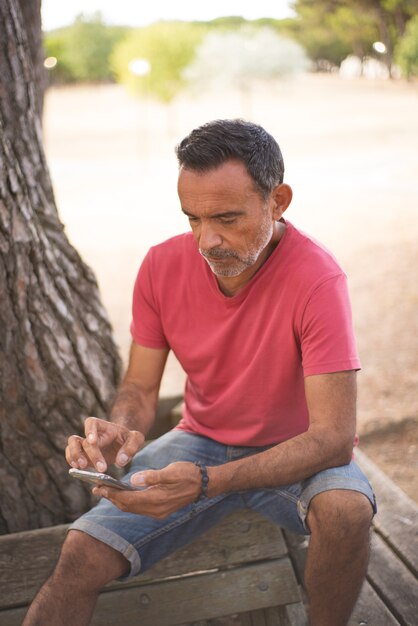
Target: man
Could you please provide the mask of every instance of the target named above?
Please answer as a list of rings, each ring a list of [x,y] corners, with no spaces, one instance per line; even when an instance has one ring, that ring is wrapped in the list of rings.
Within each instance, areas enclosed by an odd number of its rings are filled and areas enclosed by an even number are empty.
[[[351,459],[355,435],[357,359],[344,273],[329,252],[282,218],[292,199],[291,187],[283,183],[284,162],[277,142],[260,126],[238,120],[218,120],[196,129],[176,147],[180,166],[178,189],[182,209],[190,222],[192,233],[183,234],[151,249],[142,265],[134,288],[132,332],[133,341],[128,369],[111,412],[110,423],[90,416],[85,423],[85,437],[70,436],[65,456],[72,467],[92,466],[103,472],[112,462],[122,467],[133,461],[126,480],[146,488],[135,492],[95,487],[94,494],[103,496],[98,506],[74,523],[64,544],[57,568],[35,599],[23,624],[88,625],[100,589],[112,579],[135,575],[194,538],[235,509],[251,507],[291,531],[311,535],[305,577],[312,626],[342,626],[347,623],[364,578],[368,560],[369,528],[375,506],[374,495],[366,478]],[[179,427],[142,449],[145,437],[153,422],[161,379],[169,350],[173,350],[187,373],[184,414]]]

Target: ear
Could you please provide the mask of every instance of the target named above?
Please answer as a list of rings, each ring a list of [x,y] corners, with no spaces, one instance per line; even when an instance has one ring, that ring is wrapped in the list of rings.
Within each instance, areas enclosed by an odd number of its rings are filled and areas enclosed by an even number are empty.
[[[289,185],[282,183],[273,189],[271,196],[273,203],[273,219],[277,221],[281,218],[283,214],[291,203],[293,194],[291,187]]]

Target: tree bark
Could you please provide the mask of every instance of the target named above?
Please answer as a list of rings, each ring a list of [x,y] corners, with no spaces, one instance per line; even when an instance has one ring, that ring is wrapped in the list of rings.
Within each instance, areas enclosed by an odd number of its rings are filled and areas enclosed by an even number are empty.
[[[83,419],[89,415],[105,417],[120,377],[121,366],[106,313],[101,303],[95,278],[68,241],[57,213],[50,179],[42,146],[40,82],[32,61],[38,58],[32,50],[40,45],[40,17],[31,21],[34,30],[28,38],[18,0],[0,0],[0,405],[0,533],[15,532],[70,521],[86,510],[90,502],[89,490],[76,481],[69,479],[63,453],[68,435],[82,430]],[[34,0],[38,13],[40,1]]]
[[[18,4],[22,15],[23,25],[27,41],[28,49],[31,61],[34,80],[36,86],[35,95],[39,114],[42,120],[43,100],[44,94],[47,84],[47,72],[43,66],[44,58],[41,13],[41,0],[18,0]]]

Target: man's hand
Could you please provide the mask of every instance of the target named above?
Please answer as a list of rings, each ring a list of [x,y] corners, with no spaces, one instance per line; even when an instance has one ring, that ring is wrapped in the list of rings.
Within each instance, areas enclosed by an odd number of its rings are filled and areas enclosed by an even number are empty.
[[[172,513],[193,502],[198,498],[201,490],[201,474],[199,469],[195,464],[188,462],[175,462],[160,470],[149,470],[138,472],[131,477],[131,484],[146,487],[143,491],[123,491],[106,487],[97,487],[93,488],[93,494],[107,498],[122,511],[145,515],[158,519],[163,519]]]
[[[69,437],[65,453],[66,459],[69,465],[74,468],[85,468],[89,466],[95,467],[100,472],[104,472],[110,464],[116,463],[120,467],[125,466],[142,446],[145,438],[141,432],[129,429],[121,425],[92,417],[88,417],[85,422],[85,438],[75,435]]]

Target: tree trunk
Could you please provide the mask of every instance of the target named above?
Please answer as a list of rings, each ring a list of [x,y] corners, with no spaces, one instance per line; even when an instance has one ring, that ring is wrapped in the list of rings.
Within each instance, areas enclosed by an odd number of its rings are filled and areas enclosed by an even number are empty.
[[[383,62],[386,64],[389,73],[389,77],[393,78],[392,77],[393,51],[393,45],[392,40],[390,34],[389,24],[390,20],[388,15],[380,5],[376,7],[376,12],[381,41],[385,44],[386,50],[382,57]]]
[[[28,38],[19,2],[15,0],[0,0],[0,354],[0,533],[13,532],[71,521],[89,506],[90,494],[82,484],[68,478],[67,467],[63,454],[67,437],[74,432],[81,432],[83,420],[87,415],[106,416],[120,375],[120,361],[111,334],[110,324],[101,303],[95,278],[68,241],[58,217],[42,145],[39,84],[32,61],[34,42],[39,42],[40,19],[30,21],[34,30]],[[34,0],[38,13],[40,1]]]
[[[47,84],[47,73],[43,65],[44,57],[41,17],[41,0],[18,0],[18,5],[22,13],[23,27],[25,31],[32,68],[34,80],[36,87],[36,98],[39,115],[42,116],[44,92]]]

